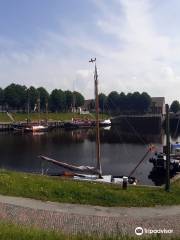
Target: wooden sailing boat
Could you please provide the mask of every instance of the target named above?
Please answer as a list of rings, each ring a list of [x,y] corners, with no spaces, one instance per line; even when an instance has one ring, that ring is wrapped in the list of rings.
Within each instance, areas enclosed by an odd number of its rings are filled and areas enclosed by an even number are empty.
[[[88,62],[95,63],[94,81],[95,89],[95,95],[96,115],[96,157],[97,163],[96,167],[86,166],[78,166],[70,164],[69,164],[46,157],[41,155],[40,158],[51,163],[55,164],[59,166],[67,169],[74,173],[73,175],[74,179],[81,180],[85,180],[102,182],[106,182],[111,183],[111,182],[118,183],[122,183],[123,181],[123,176],[114,177],[111,175],[102,175],[102,171],[100,153],[100,139],[99,118],[99,108],[98,87],[98,78],[96,62],[96,58],[92,59]],[[127,181],[132,184],[136,182],[136,178],[131,177],[128,179],[127,177]]]
[[[41,124],[40,121],[40,108],[41,110],[40,101],[40,93],[37,100],[38,117],[38,123],[29,123],[29,98],[28,101],[28,123],[26,127],[24,129],[25,132],[43,132],[48,131],[48,125],[46,124]],[[35,107],[36,109],[36,106]]]

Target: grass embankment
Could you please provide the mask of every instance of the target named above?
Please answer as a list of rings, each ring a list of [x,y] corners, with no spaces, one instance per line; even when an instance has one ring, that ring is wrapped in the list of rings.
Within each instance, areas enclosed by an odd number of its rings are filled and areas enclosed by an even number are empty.
[[[6,113],[0,113],[0,122],[11,122],[11,121],[7,115]]]
[[[95,119],[94,114],[88,114],[82,115],[75,113],[77,114],[71,113],[49,113],[47,116],[46,113],[41,113],[40,116],[40,120],[46,120],[46,119],[48,115],[48,120],[55,120],[57,121],[62,120],[60,121],[70,120],[74,117],[84,119],[86,118],[91,119]],[[16,122],[22,121],[26,121],[27,119],[27,114],[25,113],[13,113],[12,115]],[[0,113],[0,122],[9,122],[11,121],[8,117],[6,113]],[[31,113],[29,116],[29,117],[31,121],[35,121],[39,120],[39,114],[37,113]],[[106,114],[100,114],[100,118],[103,119],[110,117]]]
[[[37,199],[61,202],[72,203],[85,204],[105,206],[144,206],[167,205],[175,205],[180,204],[180,180],[172,184],[171,191],[170,193],[165,192],[163,188],[147,187],[135,186],[129,186],[127,190],[123,190],[119,185],[100,184],[91,182],[85,182],[75,181],[68,179],[64,179],[56,177],[41,176],[37,175],[13,172],[2,170],[0,172],[0,194],[8,195],[19,196]]]
[[[53,231],[48,231],[32,228],[19,226],[11,224],[3,223],[1,221],[0,226],[0,239],[7,240],[58,240],[85,240],[83,239],[90,240],[135,240],[140,239],[137,237],[124,235],[112,236],[102,236],[102,237],[95,235],[90,236],[88,235],[83,234],[71,235],[67,235]],[[166,238],[165,236],[159,235],[152,235],[154,236],[146,237],[141,237],[142,240],[155,240],[166,239],[177,240],[180,238],[178,237],[174,237]]]

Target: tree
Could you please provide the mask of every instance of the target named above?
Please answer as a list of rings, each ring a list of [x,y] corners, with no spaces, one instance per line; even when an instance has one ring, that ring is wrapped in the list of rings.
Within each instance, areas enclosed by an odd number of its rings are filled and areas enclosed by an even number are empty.
[[[114,112],[118,110],[118,106],[119,94],[115,91],[113,91],[108,95],[107,100],[107,105],[110,110],[110,111]]]
[[[66,103],[66,110],[69,110],[73,105],[73,93],[70,91],[68,90],[63,93],[65,93]]]
[[[18,84],[11,84],[5,88],[4,91],[4,102],[10,107],[18,110],[19,109],[24,110],[26,105],[26,90],[27,90],[26,86],[22,86]]]
[[[64,92],[60,89],[58,90],[59,94],[59,110],[61,111],[65,111],[66,107],[66,96]]]
[[[126,96],[124,92],[122,92],[119,94],[118,103],[118,107],[120,112],[124,112],[126,109],[126,104],[127,106],[126,101],[127,101]]]
[[[141,104],[141,94],[139,92],[136,92],[132,93],[132,94],[130,98],[131,106],[132,109],[130,110],[137,112],[139,112]]]
[[[52,111],[64,111],[66,107],[66,98],[65,94],[62,90],[54,89],[51,94],[50,97],[50,107]]]
[[[40,106],[43,111],[45,111],[46,107],[47,102],[48,104],[49,98],[49,94],[45,88],[41,87],[37,88],[37,91],[40,98]]]
[[[101,111],[104,111],[106,108],[107,100],[107,96],[105,94],[101,93],[99,95],[99,109],[100,107]]]
[[[74,91],[73,94],[75,98],[75,102],[74,100],[75,104],[76,109],[78,107],[80,107],[84,105],[84,97],[81,93]]]
[[[149,110],[151,103],[152,100],[148,93],[144,92],[143,92],[140,97],[141,101],[140,102],[140,110],[146,112]]]
[[[30,110],[34,110],[35,106],[37,103],[38,97],[38,93],[37,89],[32,86],[30,86],[27,90],[27,99],[29,99],[30,106]]]
[[[4,107],[3,106],[4,102],[4,92],[2,88],[0,88],[0,106]]]
[[[180,109],[180,105],[179,101],[175,100],[174,100],[171,105],[170,108],[171,111],[175,113],[179,111]]]

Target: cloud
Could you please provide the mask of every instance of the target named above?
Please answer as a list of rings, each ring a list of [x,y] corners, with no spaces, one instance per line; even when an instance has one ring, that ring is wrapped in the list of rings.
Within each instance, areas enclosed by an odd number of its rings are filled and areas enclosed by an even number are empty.
[[[93,78],[94,66],[88,62],[91,57],[97,57],[97,63],[100,87],[100,92],[104,92],[107,94],[112,90],[128,92],[133,91],[145,91],[154,96],[164,96],[170,101],[179,97],[180,79],[179,61],[180,49],[180,36],[176,33],[176,37],[172,37],[168,32],[162,33],[158,26],[157,15],[161,14],[164,18],[167,12],[157,9],[154,0],[123,0],[101,1],[93,0],[92,3],[97,9],[96,13],[87,12],[87,22],[81,24],[63,20],[61,28],[52,31],[48,29],[41,30],[41,38],[35,42],[32,48],[22,48],[20,44],[0,37],[0,53],[0,82],[3,87],[14,81],[22,84],[40,86],[45,86],[50,92],[53,88],[70,89],[72,90],[76,84],[76,91],[81,91],[87,99],[93,97]]]

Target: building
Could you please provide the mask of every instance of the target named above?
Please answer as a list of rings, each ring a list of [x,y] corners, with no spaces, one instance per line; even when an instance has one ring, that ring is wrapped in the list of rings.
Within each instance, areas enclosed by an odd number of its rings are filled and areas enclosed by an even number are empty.
[[[152,97],[151,100],[152,100],[149,112],[150,114],[165,115],[165,110],[166,112],[165,107],[165,98],[163,97]]]
[[[96,109],[95,108],[95,103],[93,99],[89,99],[84,101],[84,105],[82,106],[81,107],[83,111],[88,111]]]

